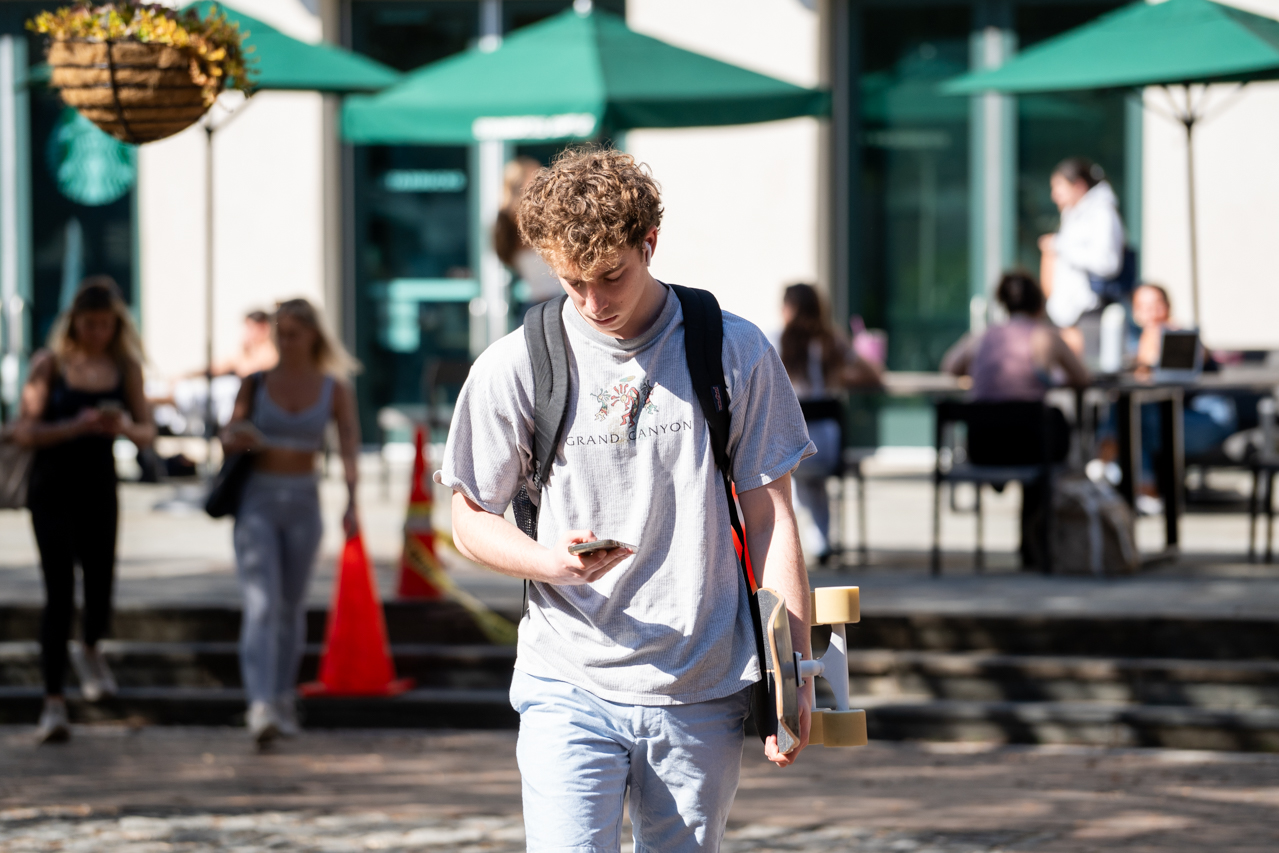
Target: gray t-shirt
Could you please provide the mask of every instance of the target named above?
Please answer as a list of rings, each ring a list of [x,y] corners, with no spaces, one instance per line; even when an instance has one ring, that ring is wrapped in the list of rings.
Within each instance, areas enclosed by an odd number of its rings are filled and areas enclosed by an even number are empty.
[[[516,670],[571,683],[609,701],[641,705],[685,704],[724,697],[751,685],[759,676],[745,584],[735,555],[723,481],[715,466],[708,430],[687,369],[682,311],[677,297],[668,288],[665,306],[651,328],[637,339],[616,340],[591,329],[568,300],[563,310],[571,365],[570,403],[560,448],[540,497],[539,542],[550,547],[568,529],[584,529],[637,546],[636,554],[590,585],[571,586],[531,583],[528,613],[520,625]],[[458,400],[440,472],[434,480],[466,495],[486,511],[503,514],[522,484],[532,485],[531,439],[534,426],[533,372],[521,329],[494,343],[476,362]],[[723,364],[731,402],[730,448],[738,492],[754,489],[785,476],[813,451],[795,394],[777,354],[758,327],[725,312]]]

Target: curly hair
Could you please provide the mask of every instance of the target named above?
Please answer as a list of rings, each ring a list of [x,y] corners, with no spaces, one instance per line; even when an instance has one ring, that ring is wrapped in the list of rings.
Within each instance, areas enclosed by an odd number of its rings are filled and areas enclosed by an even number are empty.
[[[625,249],[639,247],[648,231],[659,226],[663,212],[658,185],[644,167],[630,155],[611,148],[589,147],[564,150],[550,167],[540,170],[524,188],[518,216],[519,231],[525,243],[534,248],[553,269],[575,269],[588,277],[607,269]]]

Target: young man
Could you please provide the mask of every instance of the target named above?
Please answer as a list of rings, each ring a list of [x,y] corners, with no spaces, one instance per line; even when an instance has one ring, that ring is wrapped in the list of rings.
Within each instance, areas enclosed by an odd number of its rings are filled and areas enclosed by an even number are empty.
[[[522,330],[507,336],[479,356],[458,401],[438,482],[453,488],[454,539],[462,553],[494,570],[530,581],[528,613],[522,621],[510,701],[521,716],[518,746],[528,850],[618,851],[624,799],[628,786],[636,852],[718,851],[738,781],[750,686],[760,677],[747,591],[733,546],[727,496],[686,362],[682,309],[673,291],[648,273],[663,213],[656,183],[627,155],[610,149],[567,152],[526,186],[519,214],[520,233],[557,274],[568,297],[562,308],[571,373],[568,411],[551,473],[540,489],[537,542],[502,518],[521,485],[536,493],[533,480],[534,374]],[[725,312],[722,360],[732,412],[729,445],[749,549],[761,584],[778,590],[788,601],[794,647],[809,657],[809,592],[791,502],[790,474],[813,449],[791,384],[774,349],[756,326]],[[568,546],[606,537],[629,545],[581,558],[570,555]],[[799,750],[783,756],[772,737],[764,751],[780,767],[794,762]],[[810,692],[801,701],[801,746],[808,740]]]

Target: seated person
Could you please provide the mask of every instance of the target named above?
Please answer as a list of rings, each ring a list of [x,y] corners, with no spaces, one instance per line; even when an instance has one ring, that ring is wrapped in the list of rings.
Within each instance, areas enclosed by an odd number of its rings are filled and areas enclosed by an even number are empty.
[[[979,336],[967,335],[946,353],[942,362],[942,371],[972,377],[971,399],[979,401],[1042,401],[1048,388],[1064,383],[1076,387],[1088,384],[1088,372],[1073,350],[1064,343],[1060,331],[1046,320],[1044,295],[1032,275],[1021,270],[1003,274],[995,296],[1010,314],[1008,323],[990,327]]]
[[[234,375],[242,379],[255,373],[269,370],[276,366],[279,357],[272,334],[272,316],[263,310],[253,310],[245,315],[241,345],[239,351],[229,358],[220,363],[214,365],[212,373],[216,377],[227,375]],[[201,372],[195,375],[205,375]]]
[[[801,527],[801,543],[807,553],[816,554],[819,562],[825,565],[831,557],[829,542],[830,510],[825,481],[838,470],[842,449],[842,424],[838,414],[843,408],[836,396],[846,389],[882,387],[882,374],[877,366],[857,356],[850,344],[836,333],[825,311],[818,291],[811,284],[794,284],[785,289],[781,314],[784,326],[778,347],[782,362],[800,401],[811,439],[818,452],[801,462],[793,477],[795,504],[806,511],[812,522]]]
[[[971,398],[975,401],[1017,401],[1042,402],[1048,389],[1062,383],[1078,387],[1088,383],[1088,371],[1054,326],[1047,322],[1043,292],[1030,273],[1015,271],[1003,275],[995,294],[1010,316],[1007,323],[991,327],[979,336],[965,336],[943,358],[942,369],[953,374],[972,376]],[[975,461],[984,464],[1027,464],[1043,457],[1035,447],[1033,436],[1021,435],[989,441],[976,437],[987,453]],[[1021,555],[1025,567],[1037,562],[1031,548],[1035,518],[1046,497],[1041,484],[1031,483],[1023,487]],[[1069,448],[1069,428],[1060,409],[1048,409],[1051,461],[1063,461]],[[970,447],[976,442],[970,431]]]
[[[1183,435],[1184,451],[1187,458],[1201,457],[1219,450],[1226,438],[1238,430],[1238,421],[1235,400],[1226,394],[1187,394],[1183,415]],[[1163,330],[1177,328],[1172,321],[1170,299],[1166,289],[1156,284],[1144,283],[1135,290],[1133,296],[1133,320],[1141,330],[1136,348],[1133,373],[1140,378],[1149,378],[1160,361]],[[1143,493],[1153,495],[1153,471],[1152,454],[1158,452],[1162,447],[1159,408],[1155,403],[1142,406]],[[1209,369],[1210,355],[1205,353],[1205,369]]]

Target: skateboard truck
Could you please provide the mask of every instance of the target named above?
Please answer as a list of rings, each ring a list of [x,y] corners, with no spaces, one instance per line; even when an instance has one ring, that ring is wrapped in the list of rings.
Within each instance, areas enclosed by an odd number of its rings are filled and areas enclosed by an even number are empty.
[[[799,688],[810,679],[823,676],[833,690],[836,708],[818,710],[814,694],[809,743],[830,746],[861,746],[867,743],[865,711],[849,708],[848,660],[846,624],[860,621],[859,587],[822,587],[811,592],[811,625],[830,625],[831,632],[830,644],[825,654],[819,660],[805,660],[793,648],[785,600],[772,589],[760,588],[758,596],[767,659],[764,663],[770,696],[777,712],[776,729],[779,752],[790,753],[799,745]]]

